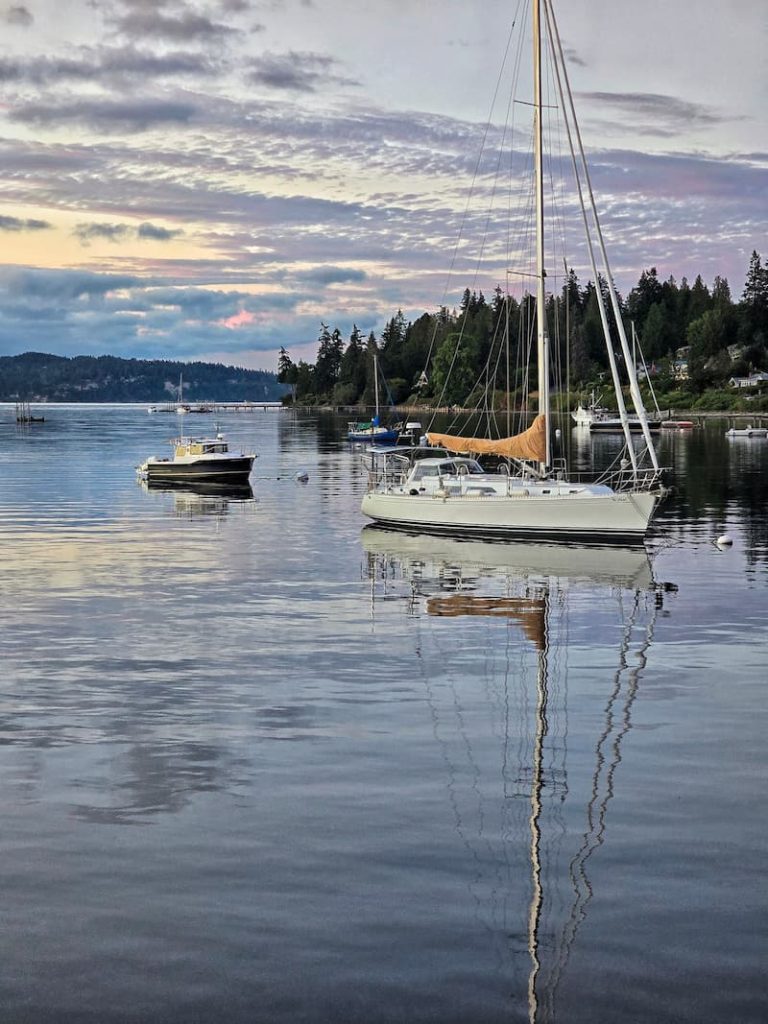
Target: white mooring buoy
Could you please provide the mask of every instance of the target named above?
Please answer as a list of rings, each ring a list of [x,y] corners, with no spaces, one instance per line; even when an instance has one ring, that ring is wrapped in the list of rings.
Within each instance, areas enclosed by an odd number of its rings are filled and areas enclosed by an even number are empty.
[[[727,534],[723,534],[716,539],[716,545],[721,548],[728,547],[732,546],[733,542],[731,537]]]

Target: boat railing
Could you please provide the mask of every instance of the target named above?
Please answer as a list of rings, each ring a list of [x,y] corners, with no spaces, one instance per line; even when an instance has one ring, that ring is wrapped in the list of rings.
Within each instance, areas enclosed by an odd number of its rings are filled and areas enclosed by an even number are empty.
[[[412,460],[408,455],[391,452],[385,453],[370,451],[363,456],[362,462],[367,474],[369,489],[385,490],[392,487],[402,486],[412,466]]]
[[[599,483],[604,484],[616,492],[639,491],[651,491],[663,487],[664,468],[643,467],[635,470],[630,466],[622,466],[602,473],[588,472],[569,472],[566,477],[570,482],[579,483]]]
[[[662,487],[663,469],[650,467],[634,469],[630,467],[622,467],[606,475],[605,483],[617,492],[623,492],[636,490],[645,491],[652,491]]]

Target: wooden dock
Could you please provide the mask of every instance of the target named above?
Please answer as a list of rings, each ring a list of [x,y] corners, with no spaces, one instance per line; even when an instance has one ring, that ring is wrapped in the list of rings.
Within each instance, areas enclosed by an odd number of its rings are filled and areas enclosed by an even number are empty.
[[[181,408],[184,414],[194,414],[239,413],[249,413],[259,411],[271,411],[286,408],[282,402],[258,401],[244,401],[240,402],[185,402]],[[172,402],[159,405],[153,405],[148,408],[149,413],[176,413],[180,411],[179,403]]]

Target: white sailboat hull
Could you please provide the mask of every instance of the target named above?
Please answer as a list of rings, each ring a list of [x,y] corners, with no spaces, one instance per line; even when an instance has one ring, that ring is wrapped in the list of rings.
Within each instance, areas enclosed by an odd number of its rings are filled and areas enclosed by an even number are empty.
[[[380,524],[399,528],[462,536],[503,537],[522,537],[628,543],[641,541],[647,532],[659,500],[659,492],[647,491],[623,492],[603,494],[494,496],[490,495],[412,495],[371,490],[363,498],[361,509],[363,514]]]

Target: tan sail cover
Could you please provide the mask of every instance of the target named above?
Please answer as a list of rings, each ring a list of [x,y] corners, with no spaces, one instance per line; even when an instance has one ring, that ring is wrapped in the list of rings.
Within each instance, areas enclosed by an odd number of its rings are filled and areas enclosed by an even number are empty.
[[[495,440],[443,434],[429,432],[426,437],[430,445],[443,447],[450,451],[459,453],[490,454],[542,462],[546,461],[546,417],[540,413],[529,428],[520,434]]]

